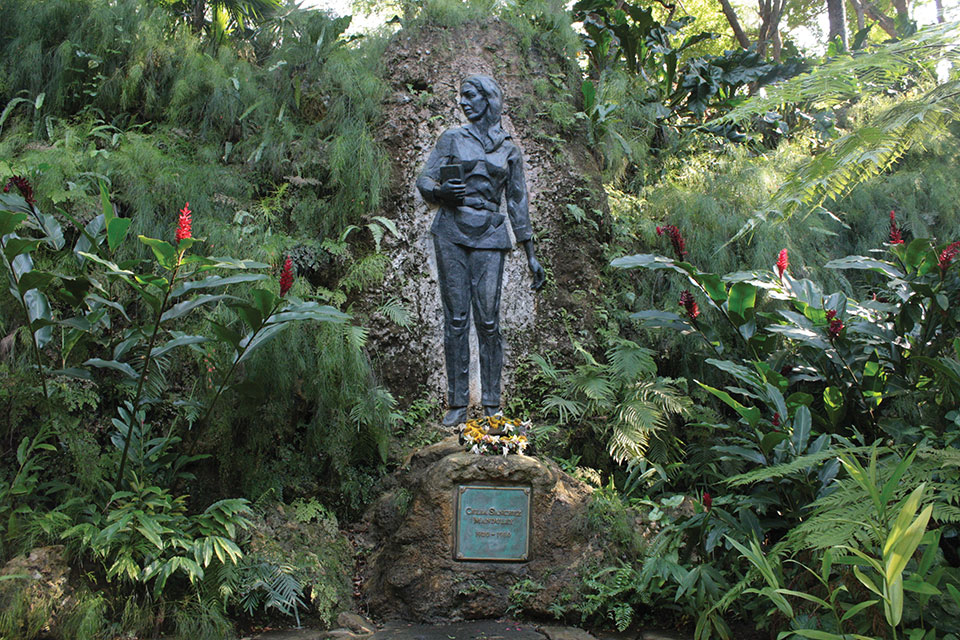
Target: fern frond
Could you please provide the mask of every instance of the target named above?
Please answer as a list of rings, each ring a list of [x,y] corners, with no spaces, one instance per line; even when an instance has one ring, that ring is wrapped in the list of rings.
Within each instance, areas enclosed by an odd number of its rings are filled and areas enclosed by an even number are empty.
[[[910,149],[919,146],[946,129],[949,123],[957,119],[960,106],[960,80],[950,80],[895,104],[863,126],[839,138],[793,173],[764,207],[755,211],[729,241],[733,241],[753,233],[763,223],[778,223],[798,213],[805,215],[821,210],[825,201],[845,196],[857,185],[886,171]],[[960,37],[960,25],[953,23],[923,29],[909,39],[879,47],[868,53],[851,57],[841,57],[808,73],[767,89],[765,95],[750,99],[712,124],[732,124],[787,104],[811,102],[823,108],[837,105],[848,99],[870,94],[881,95],[908,71],[920,69],[929,79],[929,70],[937,59],[930,52],[939,52],[941,59],[957,60],[960,56],[954,45]]]
[[[642,377],[652,376],[656,374],[656,365],[653,359],[653,352],[646,348],[642,347],[631,341],[624,339],[617,339],[614,344],[606,353],[607,359],[610,366],[612,375],[625,381],[630,382]]]
[[[851,56],[841,56],[807,73],[796,76],[784,82],[764,87],[764,91],[748,99],[724,115],[711,121],[715,125],[737,124],[789,104],[812,102],[825,109],[837,105],[851,98],[860,97],[870,92],[879,93],[901,81],[907,72],[920,66],[936,64],[938,58],[955,59],[960,56],[954,45],[960,40],[960,23],[945,23],[923,28],[910,37],[896,42],[877,46],[871,50]]]

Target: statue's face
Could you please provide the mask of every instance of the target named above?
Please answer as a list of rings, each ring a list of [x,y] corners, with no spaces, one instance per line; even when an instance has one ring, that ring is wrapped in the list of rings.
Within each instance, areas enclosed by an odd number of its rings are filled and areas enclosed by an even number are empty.
[[[472,122],[480,121],[489,106],[486,98],[473,84],[467,83],[461,86],[459,104],[465,116]]]

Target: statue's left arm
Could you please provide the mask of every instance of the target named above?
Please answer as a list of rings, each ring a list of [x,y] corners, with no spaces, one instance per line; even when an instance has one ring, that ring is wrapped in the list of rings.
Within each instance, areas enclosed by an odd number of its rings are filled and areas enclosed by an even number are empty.
[[[508,158],[509,177],[506,187],[506,205],[514,235],[518,243],[523,245],[526,255],[529,269],[533,279],[531,286],[532,290],[538,290],[544,285],[546,277],[544,270],[535,256],[532,227],[529,216],[529,201],[525,181],[522,157],[518,149],[514,146]]]

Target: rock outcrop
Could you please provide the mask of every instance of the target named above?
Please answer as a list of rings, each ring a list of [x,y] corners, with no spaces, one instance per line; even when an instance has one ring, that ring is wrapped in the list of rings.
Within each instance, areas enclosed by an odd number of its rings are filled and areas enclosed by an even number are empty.
[[[363,594],[372,616],[440,623],[449,620],[495,618],[506,614],[510,605],[521,607],[529,615],[549,615],[549,606],[580,583],[582,570],[602,556],[600,546],[587,523],[587,510],[592,488],[562,472],[554,463],[525,456],[480,456],[463,451],[452,437],[415,453],[407,469],[399,475],[397,488],[383,496],[370,510],[366,519],[368,558]],[[455,496],[458,485],[478,484],[531,486],[530,552],[528,562],[467,562],[454,560]]]

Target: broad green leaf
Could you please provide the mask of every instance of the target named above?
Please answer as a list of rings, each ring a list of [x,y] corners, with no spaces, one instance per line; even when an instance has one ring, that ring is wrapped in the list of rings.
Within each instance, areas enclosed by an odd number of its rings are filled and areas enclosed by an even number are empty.
[[[23,299],[26,306],[31,327],[36,326],[41,328],[34,331],[34,338],[38,348],[43,348],[52,338],[52,318],[50,305],[46,295],[36,289],[31,289],[23,294]]]
[[[785,595],[796,597],[817,604],[826,609],[830,609],[830,605],[827,602],[820,598],[807,593],[783,588],[776,589],[776,592]]]
[[[241,341],[240,346],[244,350],[237,360],[238,364],[244,361],[252,354],[254,350],[276,337],[281,331],[290,326],[290,323],[269,324],[254,335],[250,334]]]
[[[176,248],[168,242],[159,239],[151,238],[142,235],[138,237],[140,241],[151,248],[160,266],[169,270],[175,266],[176,252]]]
[[[239,333],[223,325],[210,321],[211,329],[219,341],[228,344],[236,350],[238,348],[241,338]]]
[[[857,578],[867,589],[876,594],[882,596],[882,592],[878,589],[874,582],[863,573],[857,565],[853,567],[854,574]]]
[[[55,251],[59,251],[65,245],[65,240],[61,225],[52,215],[35,212],[34,218],[37,220],[35,225],[43,232],[44,236],[43,241]],[[31,221],[28,217],[28,222]]]
[[[732,320],[739,326],[749,322],[753,317],[756,301],[757,287],[745,282],[736,282],[730,288],[728,304],[728,310]]]
[[[952,584],[946,582],[945,586],[948,592],[958,607],[960,607],[960,591]]]
[[[231,257],[211,257],[187,256],[182,263],[187,264],[199,264],[198,272],[214,269],[268,269],[271,265],[265,263],[249,260],[236,259]]]
[[[904,253],[904,261],[909,270],[919,270],[926,265],[937,262],[937,255],[929,240],[925,238],[917,238],[909,243]]]
[[[915,576],[910,576],[912,577],[902,583],[905,590],[925,595],[938,596],[943,593],[933,585]]]
[[[257,330],[263,325],[263,317],[257,308],[245,302],[237,302],[228,304],[252,330]]]
[[[239,274],[234,276],[224,277],[214,275],[201,280],[185,282],[171,292],[171,298],[176,298],[190,291],[197,290],[204,290],[216,288],[234,284],[264,280],[269,277],[265,274]]]
[[[88,366],[92,366],[100,368],[107,368],[119,371],[124,374],[129,378],[136,381],[140,375],[128,364],[114,360],[105,360],[98,358],[87,359],[83,364]]]
[[[16,256],[33,252],[39,247],[40,241],[30,238],[23,238],[15,235],[11,237],[3,240],[3,252],[8,261],[12,261]]]
[[[660,269],[668,269],[673,270],[684,275],[688,275],[690,271],[679,266],[672,259],[653,254],[636,254],[638,255],[626,256],[615,259],[610,263],[613,267],[622,269],[641,268],[651,269],[655,270]]]
[[[23,213],[16,213],[0,208],[0,237],[13,233],[16,228],[27,218],[27,214]]]
[[[17,285],[21,295],[25,295],[30,289],[43,289],[52,281],[57,277],[55,275],[47,272],[33,270],[24,274],[20,279]]]
[[[764,455],[768,457],[776,445],[789,437],[786,433],[774,431],[776,432],[771,432],[764,435],[761,441],[761,449]]]
[[[263,318],[268,318],[276,307],[279,298],[272,292],[266,289],[254,288],[250,293],[254,305],[259,311]]]
[[[845,622],[865,609],[878,603],[881,600],[875,599],[858,603],[845,612],[841,619],[841,622]]]
[[[105,226],[104,217],[100,214],[93,218],[83,227],[83,231],[76,241],[74,248],[74,252],[79,263],[82,264],[85,258],[80,253],[90,251],[96,243],[102,242],[100,235],[104,230]],[[79,228],[79,223],[74,222]]]
[[[836,426],[843,415],[844,409],[844,398],[841,390],[836,387],[829,386],[824,388],[822,395],[825,409],[832,424]]]
[[[839,259],[832,260],[826,263],[823,267],[835,269],[849,269],[870,270],[882,273],[894,278],[903,278],[904,275],[894,264],[872,258],[861,256],[852,255]]]
[[[719,305],[727,300],[727,293],[725,284],[717,274],[697,272],[692,276],[704,289],[710,298],[712,300]]]
[[[796,454],[800,455],[805,451],[811,431],[812,423],[812,418],[808,407],[804,406],[799,406],[796,411],[793,422],[793,430],[791,438],[791,443]]]
[[[160,321],[163,323],[180,317],[201,306],[227,299],[234,300],[234,296],[224,295],[201,294],[191,299],[175,304],[162,314]]]
[[[845,640],[846,636],[818,630],[804,629],[799,629],[795,630],[792,630],[791,633],[815,640]]]
[[[121,303],[111,300],[106,299],[96,294],[91,294],[87,296],[88,304],[92,307],[99,305],[107,306],[116,310],[127,320],[129,321],[130,319],[126,312],[124,307]]]
[[[925,483],[922,483],[915,488],[904,502],[892,527],[883,548],[883,554],[886,555],[904,534],[913,521],[922,499],[922,495],[925,488]]]
[[[712,358],[707,358],[705,362],[715,367],[732,375],[739,381],[752,389],[757,390],[763,389],[764,382],[759,374],[747,367],[728,360],[720,360]]]
[[[160,537],[156,531],[149,527],[143,525],[145,520],[141,517],[140,519],[143,524],[135,529],[142,534],[142,535],[159,549],[163,549],[164,545]]]
[[[699,385],[720,399],[725,403],[736,411],[740,416],[744,418],[751,427],[756,426],[761,417],[761,413],[759,409],[755,407],[746,407],[732,397],[726,392],[712,387],[701,382],[697,381]]]
[[[105,225],[109,224],[115,217],[114,207],[110,201],[108,190],[104,180],[98,180],[99,191],[101,206],[101,215],[104,217]]]
[[[177,347],[187,345],[198,344],[210,341],[210,338],[204,336],[188,335],[181,335],[169,341],[163,345],[153,350],[152,354],[154,357],[158,357]]]
[[[902,577],[900,574],[895,579],[889,582],[885,590],[886,594],[885,603],[885,615],[889,624],[894,627],[900,624],[902,618],[903,604],[904,603]]]
[[[676,313],[654,310],[645,310],[630,314],[631,319],[637,320],[642,325],[649,328],[660,329],[669,329],[681,332],[688,332],[692,331],[691,325]]]
[[[112,253],[121,245],[127,234],[132,221],[130,218],[117,218],[112,219],[106,226],[108,246]]]
[[[885,576],[888,582],[901,579],[903,570],[918,547],[923,536],[932,513],[932,505],[928,505],[919,515],[915,521],[907,528],[893,546],[889,554],[884,554],[886,565]]]
[[[898,463],[890,477],[884,485],[880,494],[880,499],[882,504],[887,504],[892,497],[899,486],[900,481],[905,472],[916,456],[918,449],[916,447]]]

